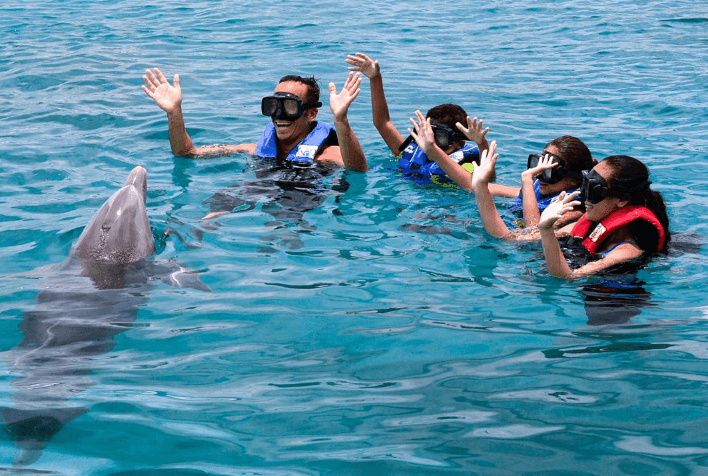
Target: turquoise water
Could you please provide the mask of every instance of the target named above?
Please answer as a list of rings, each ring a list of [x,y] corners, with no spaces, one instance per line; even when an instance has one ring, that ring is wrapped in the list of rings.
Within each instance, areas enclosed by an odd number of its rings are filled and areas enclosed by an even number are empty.
[[[0,254],[4,268],[0,280],[0,401],[3,408],[18,405],[23,385],[61,397],[61,405],[86,410],[65,424],[31,463],[17,466],[19,449],[5,432],[0,433],[0,471],[16,474],[117,475],[366,474],[700,474],[708,463],[706,280],[708,105],[708,8],[700,2],[526,2],[377,2],[372,5],[336,2],[104,2],[27,0],[0,4],[3,40],[0,44],[0,148]],[[165,115],[140,90],[144,69],[155,66],[181,76],[187,125],[197,144],[253,142],[267,122],[259,113],[259,101],[283,74],[315,74],[323,84],[345,81],[347,53],[364,51],[380,61],[393,120],[402,131],[414,110],[454,101],[485,121],[500,146],[499,181],[517,184],[526,156],[562,133],[582,137],[597,158],[622,152],[645,160],[667,202],[675,241],[671,255],[651,262],[614,321],[597,326],[594,294],[609,299],[596,279],[567,283],[547,276],[539,244],[508,244],[485,235],[472,197],[463,191],[402,181],[371,122],[368,83],[348,115],[373,169],[367,173],[339,171],[310,179],[318,194],[285,192],[257,160],[242,156],[193,161],[171,156]],[[113,336],[114,347],[85,356],[70,354],[61,378],[22,364],[17,347],[23,337],[19,326],[38,305],[38,292],[48,285],[31,270],[62,262],[85,225],[136,164],[149,171],[148,210],[155,237],[172,228],[178,233],[160,241],[156,261],[174,260],[199,273],[212,292],[156,284],[134,298],[134,322]],[[239,203],[234,213],[209,222],[201,221],[215,192],[225,192]]]

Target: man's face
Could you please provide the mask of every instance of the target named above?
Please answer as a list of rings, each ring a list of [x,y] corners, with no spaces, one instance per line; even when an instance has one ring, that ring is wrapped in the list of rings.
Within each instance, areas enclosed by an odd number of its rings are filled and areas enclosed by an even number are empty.
[[[310,132],[311,124],[316,118],[318,109],[305,109],[303,116],[293,121],[282,119],[275,119],[274,123],[278,140],[286,143],[291,142],[299,142]],[[295,95],[305,102],[308,88],[306,84],[294,81],[285,81],[277,85],[274,92],[290,93]]]

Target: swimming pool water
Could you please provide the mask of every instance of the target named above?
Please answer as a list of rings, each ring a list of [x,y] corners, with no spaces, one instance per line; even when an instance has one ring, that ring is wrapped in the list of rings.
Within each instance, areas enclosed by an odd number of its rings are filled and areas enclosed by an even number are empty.
[[[694,2],[504,2],[381,2],[366,4],[331,2],[99,2],[5,1],[0,7],[4,37],[0,45],[1,148],[0,169],[0,330],[0,407],[11,408],[21,403],[21,387],[58,396],[58,404],[86,411],[65,424],[30,464],[18,465],[19,448],[6,431],[0,434],[0,471],[16,474],[136,475],[345,474],[702,474],[708,460],[706,296],[707,117],[708,9]],[[340,88],[347,74],[346,54],[362,51],[380,61],[392,118],[402,132],[415,110],[453,101],[484,121],[499,144],[499,182],[517,184],[527,155],[561,134],[583,138],[597,159],[622,152],[644,160],[668,205],[674,242],[670,255],[656,259],[637,275],[638,286],[612,291],[597,278],[568,283],[548,276],[539,245],[502,243],[484,233],[473,197],[465,191],[403,180],[372,124],[367,80],[348,116],[373,169],[366,173],[337,171],[305,180],[307,187],[287,188],[263,164],[244,155],[192,161],[170,155],[165,115],[140,90],[144,69],[158,65],[168,77],[180,73],[188,130],[197,144],[254,142],[268,120],[259,115],[259,101],[284,74],[316,74],[324,89],[331,80]],[[148,211],[158,246],[157,261],[173,260],[197,272],[212,292],[156,284],[135,298],[135,320],[115,335],[112,349],[68,359],[61,379],[40,365],[28,365],[18,347],[23,338],[20,326],[37,306],[47,266],[59,264],[97,209],[122,183],[135,164],[148,168]],[[208,222],[199,219],[210,211],[209,199],[220,193],[234,200],[235,212]],[[622,302],[608,314],[597,303]],[[332,120],[326,105],[320,118]]]

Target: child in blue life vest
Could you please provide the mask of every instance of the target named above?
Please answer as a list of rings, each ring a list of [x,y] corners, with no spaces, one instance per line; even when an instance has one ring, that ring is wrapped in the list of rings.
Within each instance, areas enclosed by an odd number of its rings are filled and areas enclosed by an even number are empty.
[[[383,82],[379,64],[363,53],[347,56],[346,62],[353,65],[348,69],[361,72],[370,79],[373,122],[379,133],[392,152],[399,160],[399,167],[402,172],[412,174],[425,178],[427,182],[446,183],[454,182],[466,189],[464,183],[471,184],[471,176],[474,170],[474,164],[479,162],[480,153],[488,148],[486,136],[489,129],[483,129],[482,121],[470,118],[461,106],[454,104],[441,104],[430,109],[427,113],[433,133],[434,141],[446,158],[459,166],[454,171],[459,177],[449,176],[448,171],[429,158],[424,150],[411,137],[404,139],[391,120],[383,86]],[[502,188],[496,190],[499,194],[512,193],[512,190]],[[468,137],[475,145],[467,144]]]

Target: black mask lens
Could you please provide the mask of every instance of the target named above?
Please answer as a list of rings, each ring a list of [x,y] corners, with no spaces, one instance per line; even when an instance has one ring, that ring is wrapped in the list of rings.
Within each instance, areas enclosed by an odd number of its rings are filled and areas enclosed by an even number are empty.
[[[528,156],[527,165],[527,169],[529,169],[533,168],[537,166],[542,156],[541,154],[531,154]]]
[[[592,204],[596,204],[602,201],[606,197],[611,194],[606,181],[595,170],[591,170],[583,173],[583,180],[581,188],[581,196],[583,200]]]
[[[445,124],[435,121],[431,121],[431,126],[433,130],[434,135],[434,139],[437,145],[443,150],[448,148],[453,145],[458,138],[458,134],[453,130]]]
[[[320,107],[322,105],[320,102],[304,104],[302,100],[294,94],[288,93],[276,93],[272,96],[263,97],[261,106],[263,115],[269,116],[273,119],[282,119],[292,121],[296,120],[303,116],[305,109]]]
[[[283,111],[289,116],[295,116],[300,117],[304,111],[300,106],[302,103],[301,101],[291,98],[283,98],[282,103]]]
[[[276,112],[278,103],[278,98],[270,96],[262,98],[261,109],[262,115],[267,116],[272,116]]]
[[[548,169],[538,176],[538,181],[549,184],[554,184],[560,182],[566,175],[562,163],[558,157],[545,151],[541,154],[530,154],[527,161],[527,169],[533,168],[538,166],[539,161],[547,155],[552,159],[553,163],[560,164],[552,169]]]
[[[448,132],[443,130],[438,129],[434,131],[435,139],[436,144],[443,150],[447,149],[451,144],[450,136]]]

